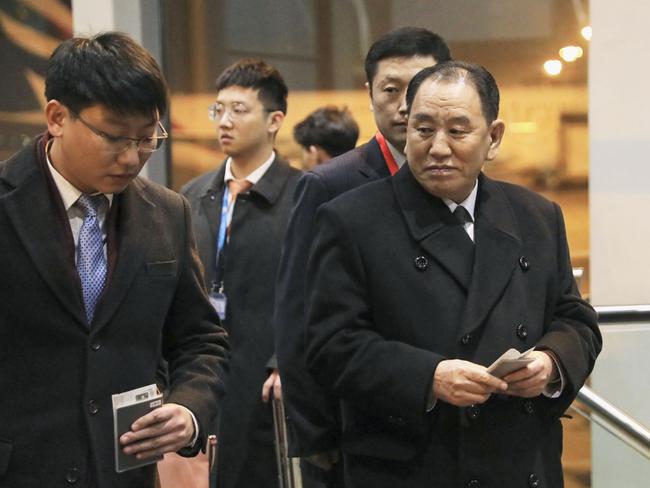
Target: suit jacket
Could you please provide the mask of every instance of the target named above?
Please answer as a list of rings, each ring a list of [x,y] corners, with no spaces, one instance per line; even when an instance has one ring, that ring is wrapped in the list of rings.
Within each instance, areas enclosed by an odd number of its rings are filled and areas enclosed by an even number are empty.
[[[405,165],[396,175],[343,195],[320,209],[316,224],[318,230],[310,256],[307,285],[308,347],[307,360],[311,373],[324,385],[342,398],[343,435],[342,443],[348,487],[437,487],[478,486],[520,487],[525,486],[562,487],[560,417],[584,383],[602,346],[594,310],[580,298],[573,277],[560,207],[520,187],[480,177],[475,216],[475,246],[442,201],[425,192]],[[554,351],[565,379],[560,398],[540,396],[531,400],[495,394],[484,404],[461,409],[439,400],[432,411],[426,412],[435,369],[441,360],[459,358],[487,366],[511,346],[522,351],[534,346]]]
[[[115,251],[111,273],[90,325],[86,321],[79,280],[75,267],[72,238],[58,193],[48,182],[42,141],[37,141],[0,165],[0,268],[3,276],[0,282],[0,402],[0,487],[32,488],[66,486],[73,483],[96,488],[153,487],[155,465],[119,474],[115,472],[111,395],[153,383],[160,354],[170,363],[170,384],[167,401],[186,405],[195,415],[200,427],[195,453],[205,440],[204,426],[211,423],[220,390],[226,351],[226,337],[207,300],[193,243],[188,204],[181,196],[144,179],[136,178],[123,193],[115,196],[108,221],[112,222],[107,239]]]
[[[276,275],[282,241],[288,220],[292,194],[300,172],[277,158],[251,191],[238,195],[231,222],[231,233],[226,254],[223,280],[228,301],[224,326],[228,332],[231,346],[230,372],[219,418],[219,455],[217,469],[220,488],[234,487],[238,488],[268,486],[278,478],[273,441],[272,411],[270,404],[264,404],[261,399],[262,386],[268,375],[266,365],[274,350],[272,318]],[[201,259],[205,267],[206,283],[213,283],[216,269],[216,240],[220,222],[225,168],[225,165],[190,182],[181,191],[190,199],[195,233]]]
[[[320,205],[351,189],[387,176],[389,172],[378,144],[374,138],[367,143],[339,156],[303,175],[299,181],[296,189],[291,216],[283,248],[277,282],[275,314],[274,318],[277,359],[281,375],[289,436],[289,451],[291,456],[305,456],[338,448],[340,437],[340,424],[337,399],[315,382],[306,369],[305,352],[304,287],[308,253],[314,231],[314,218]]]

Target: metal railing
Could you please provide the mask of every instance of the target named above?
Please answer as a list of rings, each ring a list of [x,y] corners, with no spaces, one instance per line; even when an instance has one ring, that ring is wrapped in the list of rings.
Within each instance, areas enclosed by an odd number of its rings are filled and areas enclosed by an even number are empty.
[[[576,399],[578,403],[574,402],[571,409],[602,428],[622,441],[648,459],[650,459],[650,429],[613,405],[586,385],[579,392]],[[650,305],[633,305],[631,306],[600,306],[594,307],[598,315],[599,324],[611,324],[644,321],[650,322]]]
[[[594,422],[638,452],[648,459],[650,459],[650,430],[594,392],[590,387],[583,386],[577,396],[577,400],[583,405],[589,409],[589,412],[574,402],[571,407],[575,411],[590,421]]]

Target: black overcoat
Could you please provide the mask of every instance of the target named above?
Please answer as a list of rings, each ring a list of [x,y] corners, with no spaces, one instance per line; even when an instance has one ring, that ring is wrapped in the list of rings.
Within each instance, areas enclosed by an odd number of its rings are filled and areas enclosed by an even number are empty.
[[[293,206],[284,244],[278,273],[274,322],[277,360],[281,374],[289,437],[289,451],[291,456],[306,456],[338,449],[340,441],[340,425],[338,399],[316,382],[307,370],[305,359],[305,277],[309,248],[313,237],[315,215],[320,205],[351,189],[385,177],[390,174],[377,141],[373,138],[364,144],[306,172],[300,179],[296,188]]]
[[[300,172],[277,157],[262,178],[248,192],[238,195],[233,214],[223,279],[228,302],[224,325],[228,333],[231,350],[230,370],[219,419],[217,476],[219,488],[239,488],[267,486],[277,486],[277,470],[273,440],[272,412],[270,404],[264,404],[261,399],[262,385],[268,376],[267,363],[274,352],[272,317],[275,282],[282,241],[285,233],[293,192]],[[195,234],[207,284],[212,283],[216,270],[216,239],[220,223],[225,165],[194,180],[181,190],[190,200]]]
[[[315,378],[342,398],[343,435],[341,440],[348,488],[501,487],[563,487],[561,462],[562,438],[560,419],[591,371],[602,344],[594,310],[580,298],[573,278],[562,215],[558,206],[524,188],[479,177],[473,244],[442,201],[425,192],[406,165],[394,176],[352,191],[321,207],[317,217],[317,232],[311,252],[307,283],[308,365]],[[565,382],[561,397],[553,399],[542,396],[531,399],[494,395],[484,404],[460,409],[440,401],[427,413],[427,402],[436,365],[443,359],[460,358],[487,366],[511,346],[522,351],[534,346],[551,350],[558,358]]]

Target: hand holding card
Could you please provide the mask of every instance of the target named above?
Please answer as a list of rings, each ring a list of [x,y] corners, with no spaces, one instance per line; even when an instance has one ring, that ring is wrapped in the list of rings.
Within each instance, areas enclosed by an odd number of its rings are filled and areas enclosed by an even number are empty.
[[[534,349],[534,347],[522,353],[512,347],[505,352],[495,361],[488,367],[487,371],[495,377],[502,378],[507,375],[524,367],[535,359],[529,355]]]

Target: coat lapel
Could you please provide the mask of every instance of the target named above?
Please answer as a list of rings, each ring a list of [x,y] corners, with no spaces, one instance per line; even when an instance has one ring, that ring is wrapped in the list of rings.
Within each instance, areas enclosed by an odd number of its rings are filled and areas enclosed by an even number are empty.
[[[114,205],[117,205],[116,211],[115,236],[117,240],[117,257],[114,271],[97,306],[92,328],[94,332],[101,329],[111,318],[125,297],[136,274],[140,269],[147,249],[150,244],[148,240],[155,234],[153,227],[152,214],[155,205],[147,199],[142,189],[142,183],[136,179],[120,194],[114,200]]]
[[[479,327],[496,304],[511,279],[521,252],[521,239],[513,212],[507,199],[497,183],[482,175],[479,178],[479,186],[475,216],[475,256],[471,282],[459,333],[460,337]]]
[[[458,282],[461,287],[467,290],[471,280],[474,246],[464,230],[458,223],[442,200],[431,195],[419,184],[410,171],[409,167],[405,164],[396,174],[393,178],[393,185],[395,193],[409,230],[413,237],[432,258]]]
[[[285,185],[292,171],[288,163],[276,156],[272,164],[257,183],[251,187],[250,192],[258,195],[265,199],[270,205],[274,205],[280,196]]]
[[[357,149],[361,154],[361,160],[363,164],[359,165],[358,171],[364,176],[372,180],[385,178],[391,175],[379,145],[374,137],[369,142]]]
[[[78,285],[78,279],[74,272],[74,264],[70,262],[69,257],[62,242],[62,229],[57,228],[58,221],[55,206],[52,201],[45,177],[40,169],[35,145],[20,152],[15,158],[7,162],[0,178],[16,188],[2,198],[8,215],[25,249],[34,263],[38,271],[53,293],[82,327],[87,328],[83,304]]]

